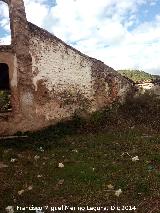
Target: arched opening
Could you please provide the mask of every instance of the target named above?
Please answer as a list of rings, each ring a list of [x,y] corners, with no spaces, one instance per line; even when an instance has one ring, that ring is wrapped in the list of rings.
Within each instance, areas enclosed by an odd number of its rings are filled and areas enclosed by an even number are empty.
[[[10,25],[9,10],[8,4],[4,2],[0,1],[0,45],[10,45],[11,43],[11,32]]]
[[[9,73],[9,69],[8,65],[4,63],[0,63],[0,113],[7,112],[11,111],[12,110],[11,103],[11,92],[10,88]]]

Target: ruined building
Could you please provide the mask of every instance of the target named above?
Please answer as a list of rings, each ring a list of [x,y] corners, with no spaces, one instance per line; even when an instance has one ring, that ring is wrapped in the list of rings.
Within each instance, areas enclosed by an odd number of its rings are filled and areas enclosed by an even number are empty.
[[[8,5],[9,9],[11,36],[11,45],[0,45],[0,78],[5,85],[0,86],[2,90],[3,87],[10,88],[11,93],[10,97],[11,105],[11,109],[0,114],[0,135],[14,134],[18,131],[26,131],[39,129],[55,123],[61,120],[70,118],[75,113],[90,113],[112,103],[114,101],[122,101],[131,88],[131,83],[111,68],[107,66],[102,62],[85,55],[62,41],[55,36],[27,21],[25,11],[23,0],[2,0]],[[5,80],[2,79],[5,72]]]

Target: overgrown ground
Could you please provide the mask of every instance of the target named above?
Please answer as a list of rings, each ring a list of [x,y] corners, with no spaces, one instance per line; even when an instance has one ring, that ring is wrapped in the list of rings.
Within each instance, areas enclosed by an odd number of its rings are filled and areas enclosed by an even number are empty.
[[[124,105],[123,108],[115,106],[111,109],[106,109],[103,111],[93,114],[89,121],[75,117],[73,121],[58,125],[36,133],[26,133],[29,138],[25,138],[1,140],[0,145],[0,212],[4,213],[7,206],[14,206],[14,212],[36,212],[27,210],[23,211],[17,211],[17,206],[22,207],[43,207],[43,212],[52,212],[51,207],[66,205],[72,207],[106,207],[110,210],[103,211],[103,209],[96,212],[128,212],[151,213],[160,213],[160,144],[159,121],[160,106],[157,100],[148,101],[147,97],[141,99],[135,100],[134,104]],[[130,209],[135,207],[137,210],[123,211],[124,205]],[[75,211],[70,210],[63,210],[63,212],[81,212],[76,209]],[[144,102],[147,102],[149,113],[146,112]],[[120,208],[121,210],[110,211],[111,205],[113,210],[115,208]],[[123,193],[115,194],[120,188]],[[136,118],[134,113],[139,113]],[[151,114],[150,121],[148,114]],[[92,211],[82,211],[86,213]],[[44,210],[47,205],[48,209]]]

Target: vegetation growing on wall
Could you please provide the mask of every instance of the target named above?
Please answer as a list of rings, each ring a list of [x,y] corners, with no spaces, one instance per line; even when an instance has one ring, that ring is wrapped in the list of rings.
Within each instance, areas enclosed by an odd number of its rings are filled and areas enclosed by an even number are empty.
[[[10,96],[10,91],[6,91],[2,90],[0,92],[0,112],[6,112],[11,110],[11,103],[10,98],[11,94]]]
[[[160,79],[160,76],[158,75],[152,75],[146,72],[138,70],[129,70],[125,69],[127,70],[117,70],[120,74],[134,81],[135,82],[137,82],[149,80],[153,80]]]
[[[71,120],[64,123],[60,123],[55,127],[50,127],[52,128],[47,130],[49,131],[46,135],[48,136],[50,132],[56,131],[53,135],[57,135],[57,131],[61,134],[63,134],[66,130],[66,134],[70,133],[81,132],[95,132],[103,130],[105,131],[111,129],[124,129],[128,128],[133,127],[147,128],[151,130],[158,131],[160,130],[160,119],[159,121],[160,113],[160,99],[155,95],[151,93],[145,92],[145,93],[133,98],[127,98],[126,102],[122,104],[116,102],[111,105],[106,107],[99,111],[94,112],[90,115],[86,117],[82,117],[76,113]]]

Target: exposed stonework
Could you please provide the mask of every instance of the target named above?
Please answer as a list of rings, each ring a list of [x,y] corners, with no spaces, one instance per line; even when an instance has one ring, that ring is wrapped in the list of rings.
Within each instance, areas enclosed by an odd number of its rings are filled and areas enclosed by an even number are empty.
[[[57,122],[61,120],[70,118],[76,111],[81,112],[90,113],[112,103],[114,101],[123,101],[128,93],[132,90],[132,86],[130,82],[119,74],[114,70],[106,65],[102,62],[85,55],[62,41],[55,36],[31,23],[27,22],[24,5],[22,0],[2,0],[8,4],[10,17],[11,35],[12,40],[11,45],[5,46],[0,46],[0,63],[6,63],[9,67],[9,71],[11,91],[12,112],[11,112],[6,115],[0,114],[0,134],[12,134],[18,131],[23,131],[36,130]]]

